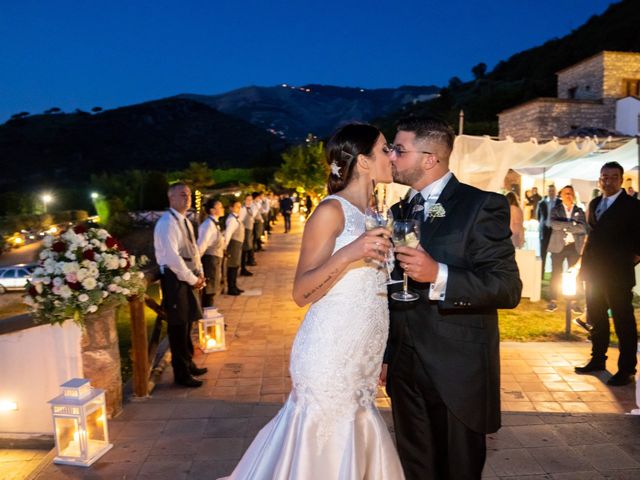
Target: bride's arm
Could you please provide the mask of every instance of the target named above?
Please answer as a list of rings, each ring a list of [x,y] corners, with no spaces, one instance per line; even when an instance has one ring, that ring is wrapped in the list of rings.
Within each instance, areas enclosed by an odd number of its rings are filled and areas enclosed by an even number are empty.
[[[353,242],[340,249],[332,255],[336,239],[344,227],[344,216],[340,204],[335,200],[330,200],[321,203],[315,210],[306,223],[303,235],[300,254],[293,289],[293,299],[300,307],[319,299],[331,288],[348,265],[353,262],[365,257],[376,259],[382,261],[385,253],[390,245],[389,240],[380,236],[385,230],[381,228],[367,232]]]

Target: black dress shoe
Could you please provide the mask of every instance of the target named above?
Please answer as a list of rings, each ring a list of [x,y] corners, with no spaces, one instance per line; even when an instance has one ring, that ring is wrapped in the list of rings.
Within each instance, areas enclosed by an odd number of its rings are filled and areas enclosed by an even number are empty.
[[[189,369],[191,375],[196,376],[204,375],[204,374],[208,372],[208,370],[206,367],[200,368],[196,366],[194,366]]]
[[[247,262],[246,266],[247,265],[248,266],[255,266],[259,265],[256,263],[258,262],[253,261]]]
[[[619,371],[611,377],[607,382],[607,385],[612,386],[622,386],[630,384],[634,381],[634,375],[623,371]]]
[[[582,366],[575,367],[574,369],[576,373],[580,374],[606,370],[606,365],[604,361],[600,361],[590,360],[586,365]]]
[[[253,273],[247,270],[241,270],[240,275],[241,276],[253,276]]]
[[[240,289],[234,288],[236,289],[229,289],[227,293],[227,295],[233,296],[237,296],[241,295],[242,291],[238,290]]]
[[[194,378],[190,376],[188,377],[179,379],[175,379],[175,383],[178,385],[190,388],[195,388],[199,387],[203,385],[203,381]]]

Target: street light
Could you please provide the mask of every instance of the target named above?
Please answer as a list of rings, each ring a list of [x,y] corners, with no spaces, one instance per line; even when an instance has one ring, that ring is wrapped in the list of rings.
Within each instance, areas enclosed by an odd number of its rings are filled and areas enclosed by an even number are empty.
[[[90,196],[93,201],[94,199],[94,202],[97,198],[98,200],[99,194],[96,192],[91,192]]]
[[[47,213],[47,207],[48,203],[52,202],[53,198],[52,195],[48,194],[43,194],[41,197],[41,199],[43,203],[44,209],[44,213]]]

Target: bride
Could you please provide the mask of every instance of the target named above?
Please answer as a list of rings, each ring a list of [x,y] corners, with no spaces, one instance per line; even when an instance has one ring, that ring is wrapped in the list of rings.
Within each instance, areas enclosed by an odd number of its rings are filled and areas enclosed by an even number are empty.
[[[382,228],[365,232],[364,211],[371,199],[372,182],[391,183],[390,148],[378,128],[364,124],[349,124],[339,130],[327,144],[327,158],[331,171],[328,182],[329,194],[306,222],[293,289],[293,298],[300,307],[312,303],[292,345],[290,368],[293,389],[282,409],[258,434],[228,479],[267,480],[275,479],[320,480],[395,480],[404,478],[398,456],[386,426],[374,404],[378,378],[387,337],[389,317],[384,276],[369,259],[383,261],[386,251],[390,248],[389,233]]]

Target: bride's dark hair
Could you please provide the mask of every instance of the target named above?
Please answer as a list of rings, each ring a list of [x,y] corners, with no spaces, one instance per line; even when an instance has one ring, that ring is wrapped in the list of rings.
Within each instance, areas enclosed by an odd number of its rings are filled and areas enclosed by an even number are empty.
[[[361,154],[367,156],[371,155],[374,146],[381,133],[379,129],[369,124],[353,123],[341,127],[331,138],[327,143],[326,154],[326,160],[331,169],[328,179],[327,185],[329,194],[336,193],[345,188],[352,178],[354,174],[357,156]]]

